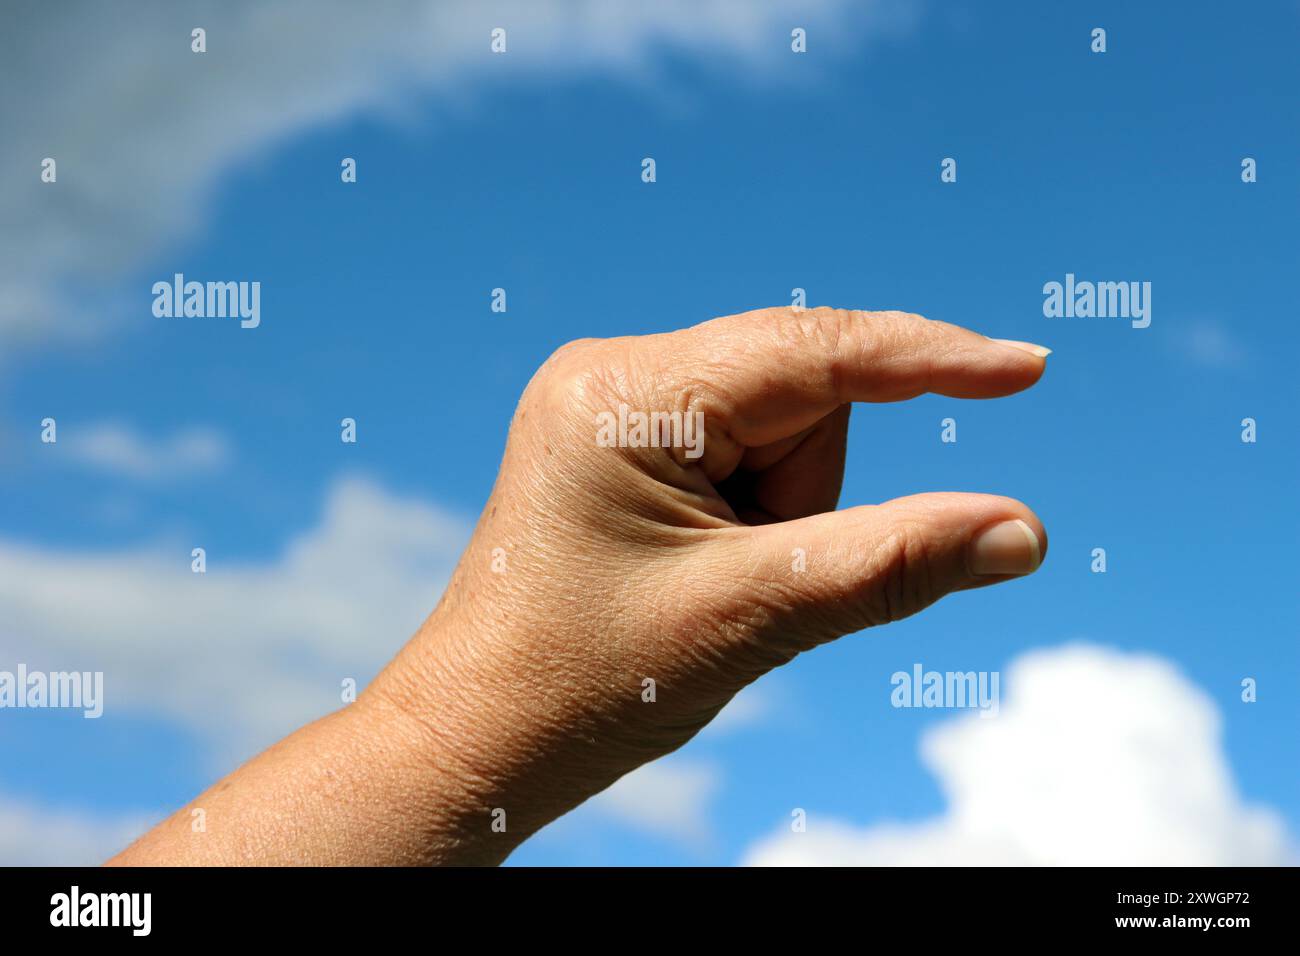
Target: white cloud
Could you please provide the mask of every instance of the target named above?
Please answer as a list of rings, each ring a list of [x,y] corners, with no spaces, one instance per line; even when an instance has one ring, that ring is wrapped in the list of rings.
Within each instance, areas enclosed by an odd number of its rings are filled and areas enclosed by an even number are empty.
[[[74,461],[121,476],[143,481],[163,481],[218,471],[227,465],[231,457],[229,446],[223,437],[213,429],[200,427],[183,429],[166,438],[154,439],[120,423],[99,423],[77,430],[61,429],[58,447]]]
[[[281,555],[266,561],[237,560],[209,548],[206,574],[191,573],[189,549],[203,542],[169,542],[127,551],[81,552],[0,540],[0,632],[5,656],[36,669],[103,670],[106,718],[122,710],[174,719],[211,740],[218,764],[242,758],[304,722],[341,705],[341,681],[351,676],[361,687],[409,637],[436,602],[468,537],[467,524],[427,503],[397,498],[371,482],[355,478],[339,480],[329,493],[320,525],[294,538]]]
[[[125,847],[153,822],[143,815],[97,816],[75,811],[56,810],[0,795],[0,866],[87,866],[99,864]]]
[[[697,850],[710,844],[715,836],[711,818],[714,802],[724,783],[724,773],[715,763],[674,754],[645,765],[626,775],[552,827],[553,834],[572,834],[572,828],[597,818],[649,835],[668,839]],[[698,739],[722,737],[758,726],[770,717],[777,707],[770,676],[761,684],[750,685],[733,698],[699,735]]]
[[[548,829],[550,839],[572,839],[576,828],[600,820],[648,835],[667,839],[697,850],[709,846],[715,836],[711,818],[714,802],[724,783],[724,773],[715,763],[674,754],[645,765],[626,775]],[[698,739],[726,736],[762,724],[776,708],[770,676],[760,685],[750,685],[733,698],[700,734]]]
[[[701,732],[700,737],[720,737],[758,726],[767,721],[776,709],[775,695],[771,689],[773,685],[770,676],[760,684],[751,684],[734,697]]]
[[[673,754],[637,768],[545,830],[542,839],[566,843],[581,842],[577,830],[602,822],[671,841],[697,851],[710,847],[714,839],[713,805],[725,781],[722,769],[715,763]],[[697,739],[722,737],[760,725],[774,712],[775,704],[769,677],[762,685],[750,685],[739,694],[702,730]]]
[[[603,0],[513,0],[491,4],[466,0],[393,0],[371,5],[342,0],[201,3],[137,2],[125,18],[111,4],[85,2],[8,4],[0,37],[0,123],[6,146],[0,153],[0,205],[5,211],[0,253],[0,336],[33,339],[103,327],[102,289],[129,270],[145,268],[160,251],[200,232],[215,184],[233,168],[303,132],[368,110],[395,113],[423,92],[455,97],[487,79],[533,83],[597,69],[635,78],[666,49],[719,65],[740,65],[748,78],[760,78],[793,59],[788,46],[791,25],[805,26],[820,50],[853,47],[863,33],[897,33],[911,28],[914,0],[878,0],[866,4],[837,0],[780,0],[759,4],[735,0],[658,0],[652,3],[610,3]],[[496,56],[489,51],[489,31],[498,25],[508,30],[508,53]],[[40,163],[47,156],[58,161],[58,183],[40,183]],[[95,316],[77,310],[72,289],[95,296]],[[190,30],[205,27],[209,52],[191,53]],[[165,275],[184,264],[171,258],[157,268]],[[139,289],[140,316],[152,300]]]
[[[1214,703],[1164,659],[1080,645],[1028,653],[1012,664],[1006,684],[1008,696],[997,719],[964,716],[942,724],[922,737],[921,759],[939,779],[950,806],[942,816],[918,823],[859,826],[809,815],[806,833],[777,832],[749,849],[744,862],[757,865],[1243,865],[1288,863],[1290,852],[1284,826],[1275,812],[1241,802],[1223,752],[1219,716]]]
[[[634,829],[687,843],[698,843],[709,839],[712,832],[709,815],[712,802],[722,783],[721,772],[712,764],[670,756],[645,765],[628,774],[586,803],[579,813],[593,813]]]

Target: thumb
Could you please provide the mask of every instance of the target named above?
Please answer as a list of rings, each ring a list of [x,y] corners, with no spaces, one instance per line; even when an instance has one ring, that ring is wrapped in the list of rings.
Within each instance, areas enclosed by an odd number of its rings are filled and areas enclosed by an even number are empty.
[[[930,493],[748,529],[745,578],[759,588],[753,600],[769,605],[812,645],[872,626],[892,622],[920,611],[949,592],[988,585],[1034,572],[1048,549],[1045,531],[1033,512],[1015,499],[983,494]]]

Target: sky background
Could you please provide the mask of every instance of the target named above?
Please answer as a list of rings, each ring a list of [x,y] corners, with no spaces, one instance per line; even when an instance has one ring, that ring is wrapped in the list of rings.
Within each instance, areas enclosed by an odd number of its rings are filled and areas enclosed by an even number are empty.
[[[1041,383],[1024,394],[985,403],[935,397],[854,409],[842,506],[937,489],[1010,494],[1036,509],[1052,541],[1044,568],[1026,580],[952,596],[920,616],[816,650],[759,682],[684,750],[637,773],[525,844],[511,860],[523,864],[728,864],[744,862],[1295,862],[1300,820],[1300,685],[1296,401],[1300,3],[1264,2],[1226,12],[1217,4],[886,2],[429,4],[412,0],[354,10],[329,4],[135,4],[119,15],[88,5],[5,4],[0,18],[0,532],[0,669],[104,670],[106,713],[0,710],[0,863],[95,862],[272,740],[338,705],[340,680],[368,680],[431,610],[493,482],[514,404],[536,366],[568,339],[664,331],[807,294],[808,305],[909,311],[1054,349]],[[891,707],[891,673],[924,669],[1002,672],[999,717]],[[178,272],[192,279],[261,281],[261,322],[153,317],[151,285]],[[1043,317],[1043,285],[1065,278],[1152,283],[1152,321]],[[206,27],[208,53],[190,52],[191,27]],[[39,182],[43,157],[57,158],[58,183]],[[207,549],[207,574],[190,573],[191,548]],[[357,420],[357,444],[339,442],[341,418]],[[58,420],[58,443],[40,443],[43,418]],[[340,182],[341,158],[356,158],[358,182]],[[1241,182],[1242,158],[1258,160],[1258,183]],[[790,52],[792,28],[808,30],[806,54]],[[507,53],[488,50],[495,26],[507,29]],[[944,157],[957,159],[957,183],[939,181]],[[1107,29],[1107,52],[1090,52],[1092,28]],[[507,289],[508,312],[490,311],[493,288]],[[957,419],[957,443],[939,441],[945,417]],[[656,159],[657,183],[641,182],[642,158]],[[793,809],[807,810],[807,833],[790,832]],[[1258,681],[1258,701],[1242,702],[1242,678]],[[1245,417],[1258,421],[1258,442],[1240,440]],[[1107,550],[1106,574],[1089,569],[1097,547]]]

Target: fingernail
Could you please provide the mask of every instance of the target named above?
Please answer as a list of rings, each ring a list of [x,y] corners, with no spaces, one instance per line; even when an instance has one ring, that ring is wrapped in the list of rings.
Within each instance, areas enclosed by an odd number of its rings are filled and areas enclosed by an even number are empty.
[[[997,339],[993,339],[992,341],[1015,348],[1019,350],[1027,352],[1040,358],[1044,358],[1051,354],[1052,350],[1042,346],[1031,343],[1013,340]]]
[[[1023,520],[1018,519],[999,523],[979,533],[971,542],[968,553],[968,568],[973,575],[1027,574],[1037,570],[1041,560],[1040,544],[1036,534]]]

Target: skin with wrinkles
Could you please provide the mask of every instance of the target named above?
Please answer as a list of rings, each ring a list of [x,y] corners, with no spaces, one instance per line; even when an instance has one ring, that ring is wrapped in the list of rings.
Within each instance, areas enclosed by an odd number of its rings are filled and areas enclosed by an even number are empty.
[[[1046,549],[1046,534],[1032,511],[1013,499],[977,494],[923,494],[837,512],[851,402],[899,401],[930,391],[961,398],[994,398],[1031,387],[1044,371],[1046,350],[1023,343],[1008,343],[906,313],[776,308],[747,313],[660,335],[574,342],[558,350],[534,376],[517,407],[496,485],[442,600],[414,637],[355,703],[296,732],[233,773],[109,862],[117,864],[487,864],[501,862],[520,841],[638,766],[681,747],[749,682],[819,644],[916,613],[948,592],[1000,582],[1035,569]],[[595,417],[624,403],[634,410],[704,412],[704,454],[692,461],[681,448],[599,447]],[[206,829],[194,833],[192,810],[203,808]],[[655,701],[642,700],[646,678],[655,681]],[[795,571],[794,549],[804,549],[806,568]]]

